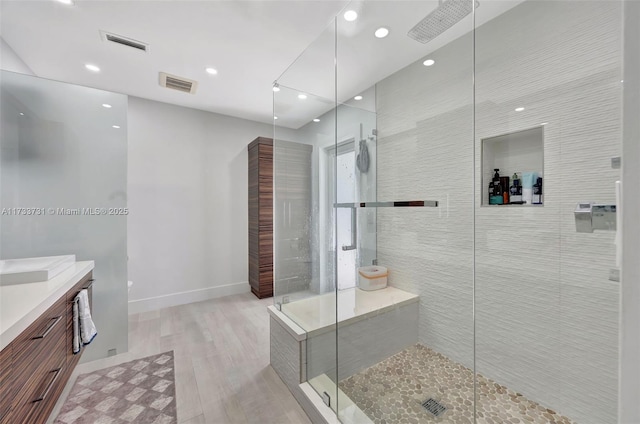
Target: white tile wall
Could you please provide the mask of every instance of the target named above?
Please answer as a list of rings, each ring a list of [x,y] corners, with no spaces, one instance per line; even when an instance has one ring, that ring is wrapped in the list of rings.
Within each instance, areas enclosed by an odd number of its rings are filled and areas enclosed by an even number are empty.
[[[304,362],[306,358],[304,345],[306,341],[298,341],[291,335],[287,331],[279,322],[270,316],[270,364],[285,383],[292,391],[298,388],[299,384],[307,380],[302,374],[306,368]]]
[[[622,6],[618,1],[583,2],[530,0],[476,30],[475,115],[473,108],[473,46],[471,36],[465,36],[432,54],[437,64],[427,69],[418,62],[378,83],[378,199],[440,199],[440,209],[379,210],[378,216],[378,263],[390,267],[390,284],[421,295],[419,341],[468,366],[473,366],[473,253],[474,227],[472,173],[475,168],[476,353],[478,371],[582,423],[616,423],[617,392],[619,284],[608,281],[609,268],[615,266],[614,233],[581,234],[575,231],[573,210],[579,201],[614,202],[614,183],[620,171],[610,169],[610,158],[620,155],[621,126]],[[536,126],[546,121],[544,136],[545,206],[536,208],[481,208],[480,139]],[[513,110],[520,106],[527,108],[521,113]]]
[[[381,312],[377,315],[357,322],[339,326],[337,344],[336,349],[336,334],[335,330],[313,337],[308,338],[306,342],[307,354],[307,377],[309,381],[318,375],[325,374],[335,381],[336,377],[336,355],[338,360],[337,379],[340,381],[381,361],[416,343],[418,339],[418,301],[387,311]]]

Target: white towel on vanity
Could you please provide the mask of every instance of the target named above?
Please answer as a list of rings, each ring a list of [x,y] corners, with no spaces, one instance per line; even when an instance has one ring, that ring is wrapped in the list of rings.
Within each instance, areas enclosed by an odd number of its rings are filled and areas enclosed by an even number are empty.
[[[97,331],[94,322],[92,321],[89,304],[88,293],[87,289],[82,289],[74,299],[73,308],[73,325],[74,329],[73,344],[73,354],[78,353],[83,346],[91,343],[97,334]]]
[[[79,310],[78,308],[79,298],[80,297],[76,296],[73,301],[73,308],[72,306],[73,314],[73,353],[76,354],[80,352],[81,346],[80,340],[79,321]]]

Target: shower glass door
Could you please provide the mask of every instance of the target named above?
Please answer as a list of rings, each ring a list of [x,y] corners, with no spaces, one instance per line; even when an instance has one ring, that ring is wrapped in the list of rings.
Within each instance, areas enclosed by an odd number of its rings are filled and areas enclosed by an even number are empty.
[[[362,129],[362,137],[369,147],[370,167],[367,172],[356,171],[357,176],[374,191],[368,200],[374,204],[357,209],[359,239],[368,236],[373,240],[375,256],[360,260],[360,266],[372,265],[373,260],[388,271],[387,288],[369,291],[356,288],[354,292],[339,289],[337,296],[339,311],[363,310],[354,320],[338,318],[338,417],[344,423],[383,423],[472,422],[474,393],[473,350],[473,47],[473,22],[471,13],[456,28],[457,34],[448,38],[454,48],[443,52],[440,40],[424,44],[406,35],[413,26],[439,6],[437,1],[350,2],[337,17],[337,60],[338,100],[345,104],[338,111],[338,134],[344,133],[348,124],[357,131],[360,120],[349,118],[349,114],[367,111],[371,125]],[[444,420],[436,418],[423,404],[436,411],[439,404],[447,408]],[[389,30],[388,36],[379,39],[376,34],[382,26]],[[368,225],[367,213],[374,213],[375,225]],[[358,19],[348,20],[348,11],[356,12]],[[365,255],[365,244],[358,247],[360,257]],[[437,207],[429,207],[428,201],[438,202]]]
[[[574,214],[580,204],[598,203],[612,212],[616,206],[616,183],[621,177],[622,106],[623,92],[623,1],[547,1],[527,0],[475,29],[475,151],[476,155],[475,252],[475,318],[477,390],[476,412],[479,423],[486,419],[605,424],[618,423],[618,354],[620,297],[619,264],[616,259],[615,213],[603,212],[602,225],[581,227]],[[509,187],[515,178],[521,180],[524,204],[488,204],[484,201],[496,168]],[[482,1],[476,13],[501,5],[502,1]]]
[[[621,276],[617,189],[622,170],[623,102],[630,98],[627,86],[638,73],[623,74],[623,66],[637,60],[637,48],[628,61],[622,50],[638,40],[624,39],[624,20],[631,1],[551,1],[448,0],[438,1],[354,1],[347,4],[332,23],[278,81],[281,85],[275,96],[276,138],[293,137],[313,145],[313,203],[310,214],[312,279],[308,292],[322,302],[305,308],[305,316],[324,322],[322,331],[293,314],[289,316],[307,331],[305,380],[344,423],[438,423],[574,423],[613,424],[619,422],[619,361]],[[358,268],[375,264],[376,272],[386,269],[387,287],[372,291],[362,284]],[[369,166],[359,166],[363,146],[368,150]],[[283,286],[276,268],[276,294]]]

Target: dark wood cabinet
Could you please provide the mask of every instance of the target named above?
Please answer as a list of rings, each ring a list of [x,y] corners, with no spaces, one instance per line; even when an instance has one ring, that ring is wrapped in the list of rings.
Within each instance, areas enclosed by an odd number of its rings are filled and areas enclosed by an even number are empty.
[[[76,355],[72,354],[73,320],[73,300],[79,291],[85,288],[89,288],[89,298],[91,303],[92,272],[89,272],[72,288],[60,298],[25,330],[0,352],[0,423],[4,424],[25,423],[34,424],[46,422],[65,386],[80,358],[82,351]]]
[[[259,298],[273,297],[273,142],[272,138],[258,137],[248,145],[248,250],[249,282],[253,293]]]

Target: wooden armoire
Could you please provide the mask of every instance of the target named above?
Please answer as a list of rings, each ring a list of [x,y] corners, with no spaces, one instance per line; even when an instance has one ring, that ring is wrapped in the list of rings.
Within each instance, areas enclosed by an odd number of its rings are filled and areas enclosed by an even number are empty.
[[[259,298],[273,297],[273,142],[272,138],[258,137],[248,145],[248,234],[249,264],[248,277],[252,292]]]

